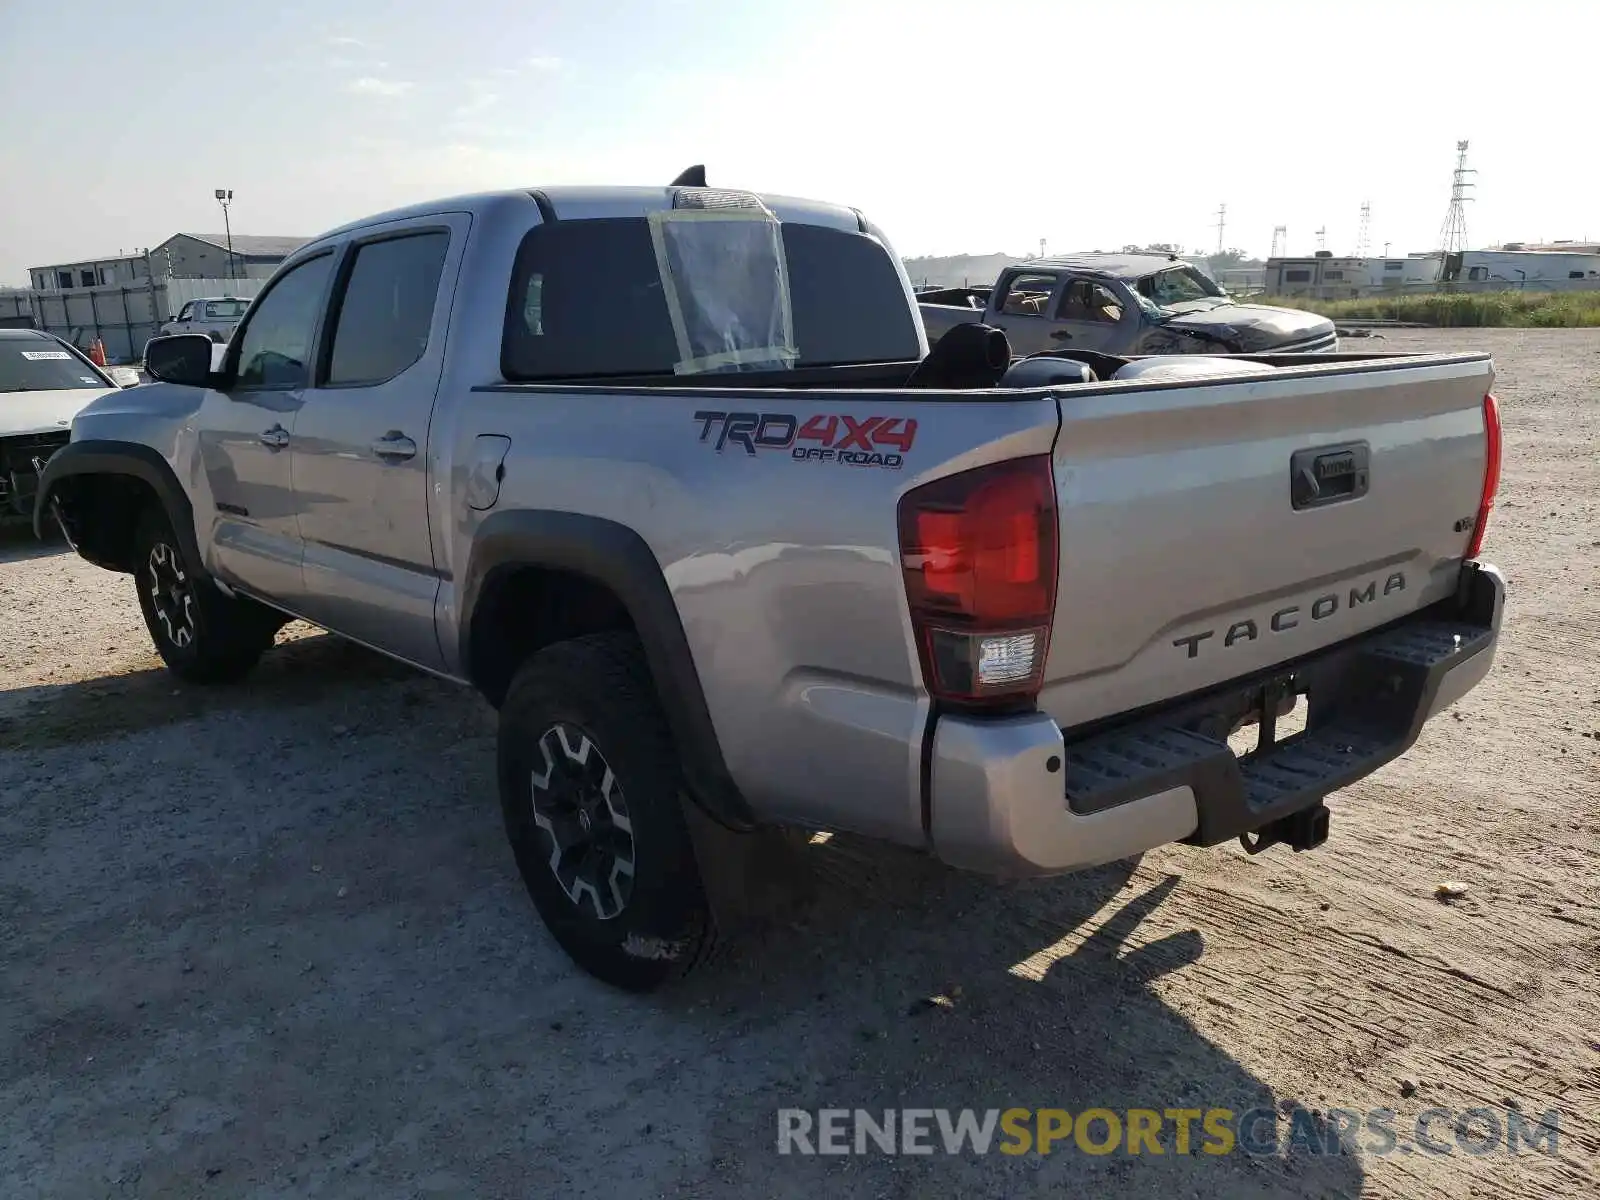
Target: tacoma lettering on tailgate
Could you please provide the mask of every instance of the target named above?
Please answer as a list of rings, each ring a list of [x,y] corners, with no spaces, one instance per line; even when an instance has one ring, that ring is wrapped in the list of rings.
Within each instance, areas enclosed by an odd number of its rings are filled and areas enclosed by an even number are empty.
[[[1393,572],[1380,582],[1375,578],[1360,586],[1350,586],[1346,595],[1330,592],[1318,597],[1308,606],[1290,604],[1258,618],[1248,618],[1232,623],[1221,638],[1221,647],[1226,648],[1256,640],[1265,633],[1286,634],[1299,626],[1303,617],[1313,621],[1325,620],[1340,610],[1378,601],[1382,597],[1406,590],[1406,581],[1403,572]],[[1198,656],[1201,643],[1224,633],[1220,628],[1175,638],[1172,643],[1176,647],[1187,647],[1187,657],[1192,659]]]
[[[917,430],[916,418],[873,416],[861,418],[846,414],[815,414],[803,421],[795,414],[740,412],[697,411],[693,418],[700,423],[699,441],[710,442],[715,434],[715,449],[720,453],[731,445],[743,449],[748,456],[756,456],[761,450],[788,450],[795,460],[899,469],[913,445]]]

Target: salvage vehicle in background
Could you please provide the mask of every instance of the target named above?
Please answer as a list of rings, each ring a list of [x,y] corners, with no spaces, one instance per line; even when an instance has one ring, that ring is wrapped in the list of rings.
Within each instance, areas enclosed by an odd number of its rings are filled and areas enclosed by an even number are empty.
[[[159,382],[84,410],[42,478],[35,522],[57,521],[87,561],[131,575],[150,635],[171,672],[198,683],[240,680],[294,616],[476,690],[499,711],[498,780],[504,823],[524,883],[551,933],[579,965],[612,984],[649,989],[703,961],[768,830],[843,830],[918,847],[953,865],[1010,877],[1074,871],[1167,844],[1317,847],[1328,837],[1328,796],[1406,752],[1426,722],[1482,680],[1493,659],[1506,594],[1500,572],[1478,559],[1498,482],[1500,430],[1487,355],[1014,358],[1000,330],[964,325],[928,350],[905,269],[878,228],[848,206],[677,185],[511,191],[421,204],[339,228],[296,250],[266,286],[214,370],[210,340],[191,334],[151,341],[146,368]],[[1254,745],[1237,755],[1229,739],[1249,727]]]
[[[67,341],[50,333],[29,329],[0,329],[0,521],[32,518],[38,466],[69,441],[71,420],[85,405],[103,395],[137,383],[137,375],[120,368],[102,369]]]
[[[235,297],[201,297],[186,302],[172,320],[160,326],[159,334],[164,336],[182,333],[203,333],[217,343],[226,342],[249,307],[249,300]]]
[[[1237,302],[1200,269],[1172,255],[1129,254],[1088,254],[1027,261],[1003,272],[993,289],[952,288],[918,293],[919,310],[930,345],[955,325],[981,323],[1004,329],[1016,354],[1025,355],[1055,350],[1127,354],[1288,353],[1329,352],[1339,349],[1333,322],[1310,312]]]

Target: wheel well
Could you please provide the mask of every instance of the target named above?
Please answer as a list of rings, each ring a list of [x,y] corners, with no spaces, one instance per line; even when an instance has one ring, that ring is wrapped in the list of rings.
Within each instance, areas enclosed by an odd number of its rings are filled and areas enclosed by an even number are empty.
[[[160,507],[161,501],[153,486],[141,479],[130,475],[96,473],[72,476],[61,481],[53,491],[81,556],[96,565],[118,571],[131,572],[135,569],[134,556],[135,535],[141,515],[151,506]]]
[[[606,586],[575,572],[531,566],[502,567],[488,581],[472,613],[468,645],[468,674],[475,687],[498,708],[516,671],[528,657],[549,645],[576,637],[612,630],[635,630],[635,625],[623,602]]]

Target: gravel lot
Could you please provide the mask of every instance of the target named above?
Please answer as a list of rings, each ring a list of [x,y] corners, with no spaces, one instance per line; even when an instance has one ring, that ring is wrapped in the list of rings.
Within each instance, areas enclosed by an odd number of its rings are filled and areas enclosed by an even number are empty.
[[[0,1194],[7,1198],[121,1196],[1013,1196],[1037,1191],[1098,1196],[1576,1196],[1600,1189],[1600,690],[1600,330],[1395,333],[1374,348],[1488,348],[1496,355],[1507,433],[1506,473],[1486,555],[1507,570],[1514,603],[1495,672],[1405,758],[1336,798],[1332,840],[1314,855],[1165,848],[1130,866],[1019,886],[955,874],[909,854],[837,838],[802,855],[819,896],[691,985],[649,999],[619,995],[577,973],[536,921],[503,842],[494,792],[491,713],[473,697],[297,626],[244,688],[209,692],[178,686],[156,668],[127,581],[19,535],[0,546]],[[1395,1107],[1402,1132],[1420,1109],[1505,1104],[1561,1112],[1559,1154],[1095,1155],[779,1158],[774,1111],[781,1107],[1275,1107],[1279,1110]],[[1447,905],[1433,895],[1440,880],[1465,881],[1467,896]]]

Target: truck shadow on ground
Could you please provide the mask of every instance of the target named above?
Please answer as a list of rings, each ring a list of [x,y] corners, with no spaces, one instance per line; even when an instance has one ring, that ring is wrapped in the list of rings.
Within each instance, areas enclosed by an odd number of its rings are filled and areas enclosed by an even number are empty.
[[[1203,936],[1163,910],[1179,880],[1130,860],[1066,877],[1009,883],[950,870],[926,856],[870,841],[836,836],[797,851],[790,918],[736,943],[731,960],[661,1003],[696,1020],[708,1012],[754,1024],[800,1025],[791,1077],[724,1113],[718,1129],[721,1159],[735,1169],[700,1181],[709,1194],[757,1194],[775,1167],[791,1178],[783,1194],[834,1194],[846,1179],[850,1195],[1015,1194],[1043,1190],[1100,1196],[1358,1195],[1361,1167],[1317,1116],[1275,1093],[1160,996],[1161,977],[1192,967],[1204,954]],[[931,1156],[869,1154],[852,1160],[841,1178],[841,1159],[777,1154],[778,1109],[864,1109],[873,1115],[904,1108],[1110,1110],[1124,1126],[1095,1121],[1081,1146],[1070,1134],[1045,1153],[999,1154],[1000,1133],[987,1155],[947,1156],[935,1126]],[[1182,1109],[1252,1114],[1245,1145],[1223,1154],[1194,1117],[1188,1154],[1177,1154],[1176,1122],[1163,1114]],[[1162,1113],[1162,1153],[1129,1153],[1125,1121],[1133,1108]],[[1301,1144],[1286,1154],[1292,1128],[1301,1131]]]
[[[65,540],[57,535],[44,540],[35,537],[29,520],[17,518],[0,521],[0,562],[20,562],[69,552],[70,548]]]
[[[194,1193],[216,1175],[219,1194],[411,1195],[424,1177],[451,1195],[537,1195],[568,1191],[737,1197],[850,1195],[1337,1196],[1361,1192],[1360,1160],[1345,1156],[1177,1154],[1173,1124],[1162,1127],[1164,1154],[1088,1153],[1067,1139],[1047,1154],[779,1156],[776,1115],[783,1108],[1018,1108],[1274,1111],[1274,1092],[1163,997],[1163,979],[1202,967],[1203,935],[1170,909],[1174,878],[1125,863],[1055,880],[1004,883],[956,872],[912,852],[842,836],[793,848],[790,903],[703,974],[649,998],[615,993],[576,971],[536,921],[504,842],[495,795],[492,723],[475,697],[328,636],[281,644],[241,688],[184,688],[157,668],[5,694],[0,759],[0,948],[16,989],[0,1001],[0,1142],[19,1148],[12,1170],[47,1194],[100,1194],[115,1180],[146,1194]],[[1181,990],[1207,997],[1205,977]]]
[[[429,691],[451,689],[407,667],[334,636],[317,632],[275,645],[245,680],[228,686],[194,686],[174,679],[151,650],[123,659],[121,671],[58,683],[39,684],[0,692],[0,750],[42,749],[150,729],[217,714],[284,710],[322,701],[336,692],[389,682],[401,687],[401,703],[419,703]],[[97,667],[92,657],[80,669],[93,672]]]

